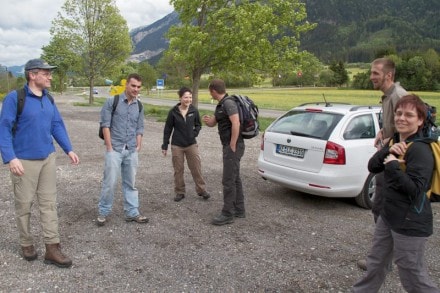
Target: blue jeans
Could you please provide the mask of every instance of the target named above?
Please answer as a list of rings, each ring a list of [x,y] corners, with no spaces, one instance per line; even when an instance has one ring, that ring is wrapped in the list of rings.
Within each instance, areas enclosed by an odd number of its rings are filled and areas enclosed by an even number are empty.
[[[139,206],[138,191],[135,187],[135,180],[138,164],[138,152],[126,150],[124,149],[121,153],[114,151],[105,153],[104,179],[103,177],[102,187],[99,204],[98,203],[99,215],[106,216],[111,212],[116,185],[118,180],[119,173],[120,171],[122,182],[122,190],[124,198],[124,212],[126,217],[134,217],[139,215]]]

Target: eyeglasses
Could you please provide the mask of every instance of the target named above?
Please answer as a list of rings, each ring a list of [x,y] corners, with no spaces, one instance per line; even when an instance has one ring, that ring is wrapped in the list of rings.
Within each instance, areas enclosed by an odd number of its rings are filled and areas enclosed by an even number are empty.
[[[41,74],[46,77],[50,77],[52,76],[52,72],[48,71],[50,72],[40,71],[30,71],[35,74],[41,73]]]

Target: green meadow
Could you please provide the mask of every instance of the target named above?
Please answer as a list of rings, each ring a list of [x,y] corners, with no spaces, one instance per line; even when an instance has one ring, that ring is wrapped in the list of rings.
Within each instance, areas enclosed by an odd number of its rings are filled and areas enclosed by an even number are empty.
[[[250,88],[228,89],[229,94],[240,94],[250,96],[260,109],[269,109],[282,110],[286,111],[294,107],[304,103],[325,102],[334,102],[363,105],[380,105],[381,92],[372,90],[355,90],[328,88],[265,88]],[[165,121],[169,107],[149,105],[146,109],[146,115],[156,117],[158,121]],[[413,92],[418,95],[426,102],[436,107],[440,110],[440,92]],[[149,96],[156,98],[171,99],[177,100],[177,90],[165,90],[160,92],[150,92]],[[216,102],[211,100],[208,90],[199,90],[199,103],[207,103]],[[263,132],[274,119],[265,117],[259,117],[260,128]],[[200,110],[200,115],[209,114],[213,114],[208,110]]]
[[[261,110],[263,108],[281,110],[288,110],[291,108],[304,103],[321,102],[334,102],[364,105],[376,105],[380,104],[380,98],[382,94],[380,91],[372,90],[356,90],[327,88],[242,88],[238,89],[228,89],[229,94],[240,94],[250,96]],[[440,92],[414,92],[426,102],[440,109]],[[201,90],[199,93],[199,103],[211,103],[211,99],[207,90]],[[176,91],[167,90],[160,93],[161,98],[177,99]],[[150,93],[151,96],[158,97],[157,93]]]

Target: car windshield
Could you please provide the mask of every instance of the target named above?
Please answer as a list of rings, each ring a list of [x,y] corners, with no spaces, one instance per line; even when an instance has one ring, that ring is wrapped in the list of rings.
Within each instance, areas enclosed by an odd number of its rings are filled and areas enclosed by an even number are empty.
[[[317,138],[326,140],[336,125],[343,116],[340,114],[311,111],[292,110],[281,117],[270,127],[269,131],[279,133],[289,134],[301,136]]]

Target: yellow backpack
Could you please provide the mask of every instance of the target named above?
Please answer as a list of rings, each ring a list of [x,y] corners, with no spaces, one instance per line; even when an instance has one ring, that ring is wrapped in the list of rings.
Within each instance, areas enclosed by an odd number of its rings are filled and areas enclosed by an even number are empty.
[[[429,143],[434,157],[434,168],[431,181],[431,188],[426,192],[427,196],[432,202],[436,202],[440,201],[440,141],[436,140]],[[400,168],[404,171],[407,169],[405,163],[400,163]],[[397,157],[403,161],[404,154]],[[409,142],[407,145],[407,149],[408,149],[413,142]],[[393,141],[391,138],[389,146],[393,145]]]

